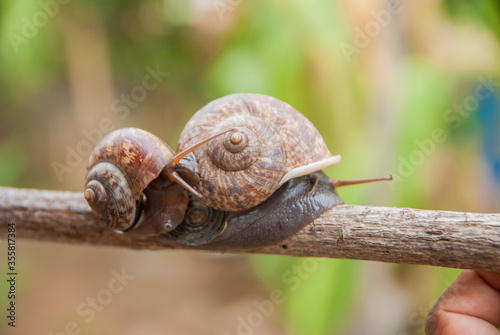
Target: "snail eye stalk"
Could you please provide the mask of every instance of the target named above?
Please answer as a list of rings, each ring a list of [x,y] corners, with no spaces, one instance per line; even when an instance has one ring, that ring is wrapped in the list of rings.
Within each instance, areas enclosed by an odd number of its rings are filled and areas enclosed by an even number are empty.
[[[221,132],[206,138],[199,142],[195,144],[189,148],[178,153],[171,159],[167,167],[167,175],[170,180],[179,184],[182,186],[196,197],[201,199],[202,195],[195,190],[183,179],[180,176],[175,170],[180,160],[200,147],[205,144],[216,138],[225,134],[235,129],[228,129],[228,130]]]
[[[331,186],[335,188],[345,186],[360,184],[375,182],[380,181],[389,181],[393,179],[392,174],[389,174],[389,177],[372,178],[368,179],[361,179],[345,180],[341,180],[331,179]]]

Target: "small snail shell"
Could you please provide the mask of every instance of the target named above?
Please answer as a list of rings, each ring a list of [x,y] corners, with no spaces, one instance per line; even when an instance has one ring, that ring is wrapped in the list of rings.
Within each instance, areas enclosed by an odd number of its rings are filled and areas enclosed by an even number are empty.
[[[203,204],[196,199],[192,198],[190,202],[183,222],[177,226],[178,227],[168,233],[169,237],[177,242],[177,243],[185,245],[200,245],[205,244],[217,237],[226,228],[226,222],[227,212],[217,210]]]
[[[155,136],[143,130],[135,128],[126,128],[114,131],[103,138],[94,149],[89,160],[84,197],[97,215],[101,223],[115,230],[126,230],[132,227],[140,214],[138,208],[141,201],[140,197],[145,188],[158,177],[175,153],[161,140]]]
[[[199,166],[200,181],[192,187],[202,195],[200,201],[213,208],[226,211],[237,211],[251,208],[261,203],[288,180],[313,173],[340,162],[340,156],[331,154],[320,134],[308,119],[288,104],[275,98],[257,94],[234,94],[213,101],[202,108],[190,119],[180,136],[177,147],[178,151],[182,151],[202,139],[214,134],[233,129],[224,135],[211,141],[194,153]]]

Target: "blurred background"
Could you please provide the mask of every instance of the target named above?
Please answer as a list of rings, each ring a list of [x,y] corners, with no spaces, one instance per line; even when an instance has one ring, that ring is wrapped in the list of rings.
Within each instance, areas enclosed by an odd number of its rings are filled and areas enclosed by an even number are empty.
[[[0,186],[82,191],[87,160],[96,139],[116,128],[134,126],[153,132],[175,148],[176,140],[189,117],[210,100],[238,91],[268,94],[292,104],[315,124],[333,153],[343,155],[342,163],[326,170],[329,176],[340,179],[376,177],[392,172],[395,181],[342,188],[339,195],[348,203],[478,212],[500,211],[500,134],[500,5],[497,0],[460,1],[448,0],[395,1],[377,0],[308,1],[220,0],[145,0],[129,1],[9,0],[0,2]],[[458,274],[460,270],[345,260],[321,260],[274,256],[246,256],[163,251],[138,251],[18,240],[18,316],[16,329],[7,327],[5,319],[0,324],[1,334],[367,334],[422,334],[426,314],[437,298]],[[119,293],[108,293],[116,272],[126,271],[128,279]],[[5,270],[0,270],[0,307],[6,304]],[[0,269],[7,269],[2,255]]]

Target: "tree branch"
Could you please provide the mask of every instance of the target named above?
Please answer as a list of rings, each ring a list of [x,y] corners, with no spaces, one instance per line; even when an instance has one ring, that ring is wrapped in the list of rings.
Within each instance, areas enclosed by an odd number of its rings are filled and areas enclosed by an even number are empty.
[[[404,263],[484,270],[498,272],[500,268],[500,214],[487,214],[349,205],[340,205],[330,209],[312,223],[281,243],[256,250],[246,251],[232,250],[238,252],[355,259],[399,263]],[[70,243],[85,243],[95,245],[110,245],[138,249],[155,249],[172,248],[193,249],[193,247],[174,245],[170,242],[156,238],[142,239],[125,234],[118,234],[103,227],[97,223],[81,193],[7,188],[0,188],[0,236],[6,239],[8,222],[16,223],[16,237]]]

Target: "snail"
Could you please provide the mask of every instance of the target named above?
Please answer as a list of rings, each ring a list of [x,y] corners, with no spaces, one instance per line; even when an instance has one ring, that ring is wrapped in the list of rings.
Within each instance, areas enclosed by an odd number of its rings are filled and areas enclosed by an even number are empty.
[[[197,194],[184,179],[197,182],[197,170],[192,153],[195,149],[221,134],[204,139],[190,148],[175,155],[171,148],[159,138],[149,132],[135,128],[124,128],[112,132],[103,138],[94,149],[89,158],[84,196],[101,224],[120,232],[132,230],[133,232],[148,236],[175,229],[178,224],[183,221],[189,201],[188,190],[193,194]]]
[[[288,104],[275,98],[257,94],[234,94],[213,101],[202,108],[190,119],[180,136],[177,147],[178,151],[184,150],[203,138],[225,131],[225,135],[215,138],[194,153],[198,170],[198,182],[191,186],[202,195],[190,203],[184,222],[166,236],[182,244],[218,250],[256,248],[281,241],[315,219],[327,209],[342,203],[334,188],[342,186],[391,179],[393,177],[341,181],[328,178],[321,170],[340,161],[340,156],[331,154],[320,134],[308,119]]]

